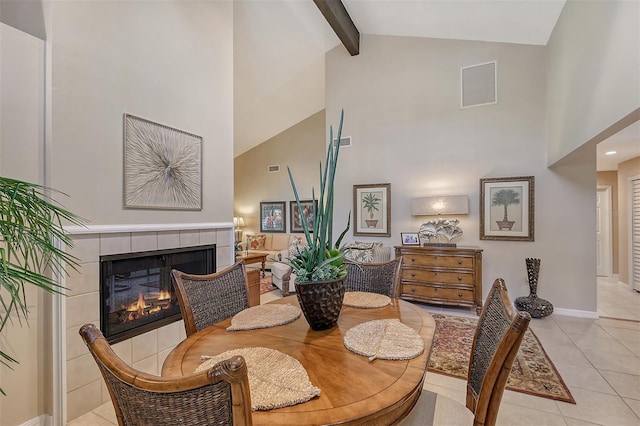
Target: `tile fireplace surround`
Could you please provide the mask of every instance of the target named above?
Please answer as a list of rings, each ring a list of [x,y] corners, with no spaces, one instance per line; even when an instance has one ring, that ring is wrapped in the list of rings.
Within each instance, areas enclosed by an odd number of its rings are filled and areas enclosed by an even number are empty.
[[[66,399],[59,403],[66,406],[66,419],[71,420],[92,410],[111,399],[104,385],[98,368],[78,334],[81,324],[91,322],[99,326],[100,305],[99,294],[100,268],[99,257],[105,255],[216,244],[216,266],[218,271],[233,263],[233,225],[229,223],[192,224],[91,226],[86,228],[68,228],[75,246],[69,251],[81,261],[79,271],[69,270],[69,276],[65,277],[64,284],[69,290],[61,302],[62,321],[66,323],[61,332],[61,342],[66,342],[60,352],[65,354],[61,361],[63,373],[56,387],[63,390]],[[164,360],[168,354],[185,336],[183,320],[162,327],[115,344],[112,348],[123,360],[138,370],[159,375]]]

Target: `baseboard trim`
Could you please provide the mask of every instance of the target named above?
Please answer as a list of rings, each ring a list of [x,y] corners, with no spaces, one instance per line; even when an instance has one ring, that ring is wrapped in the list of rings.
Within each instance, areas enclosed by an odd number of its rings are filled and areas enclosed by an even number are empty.
[[[52,419],[51,415],[43,414],[35,418],[29,420],[19,425],[20,426],[48,426],[52,424]]]
[[[599,319],[599,313],[592,311],[586,311],[569,309],[561,308],[554,308],[554,314],[569,316],[576,317],[594,319]]]

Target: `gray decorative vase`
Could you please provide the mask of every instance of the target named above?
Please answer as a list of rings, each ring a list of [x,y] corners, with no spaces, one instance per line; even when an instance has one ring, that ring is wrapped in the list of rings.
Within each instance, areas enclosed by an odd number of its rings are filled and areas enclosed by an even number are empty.
[[[308,282],[302,283],[295,282],[296,294],[302,311],[307,321],[313,330],[319,331],[332,328],[337,325],[346,289],[346,276],[330,281]]]
[[[537,289],[540,265],[540,259],[534,258],[526,258],[526,263],[530,293],[527,297],[517,297],[514,303],[517,310],[527,312],[534,318],[539,318],[549,316],[553,311],[553,306],[549,301],[542,299],[537,296]]]

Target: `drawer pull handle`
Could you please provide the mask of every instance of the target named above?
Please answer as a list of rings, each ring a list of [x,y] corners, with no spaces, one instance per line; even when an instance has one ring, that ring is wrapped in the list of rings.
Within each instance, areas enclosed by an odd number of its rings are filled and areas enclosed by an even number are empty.
[[[415,277],[415,273],[411,273],[411,277]]]
[[[458,281],[462,281],[463,279],[463,277],[462,276],[458,276]]]
[[[414,293],[415,293],[416,289],[415,288],[411,288],[411,292]]]
[[[463,297],[463,293],[461,292],[457,294],[459,295],[458,296],[461,298]]]
[[[411,258],[411,262],[415,262],[417,260],[415,258]]]
[[[458,263],[460,266],[463,262],[463,260],[461,259],[460,260],[459,258]]]
[[[438,288],[435,288],[435,292],[438,292]]]

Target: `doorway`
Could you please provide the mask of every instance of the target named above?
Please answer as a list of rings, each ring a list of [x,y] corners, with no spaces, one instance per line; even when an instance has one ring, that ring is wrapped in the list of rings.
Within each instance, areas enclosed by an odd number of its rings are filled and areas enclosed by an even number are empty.
[[[596,169],[598,176],[596,190],[596,271],[597,293],[597,311],[600,316],[605,317],[640,321],[640,292],[634,290],[634,286],[640,286],[640,267],[633,265],[640,263],[634,259],[636,252],[640,259],[640,228],[636,240],[633,234],[634,226],[640,226],[633,223],[632,215],[634,180],[638,180],[638,188],[640,192],[640,175],[635,171],[640,157],[640,123],[638,110],[617,122],[592,141],[596,143]],[[635,216],[636,220],[640,219],[640,199],[637,204],[639,210]],[[611,234],[611,240],[605,236],[607,232]],[[636,269],[639,276],[635,281]],[[610,188],[610,197],[606,187]]]

